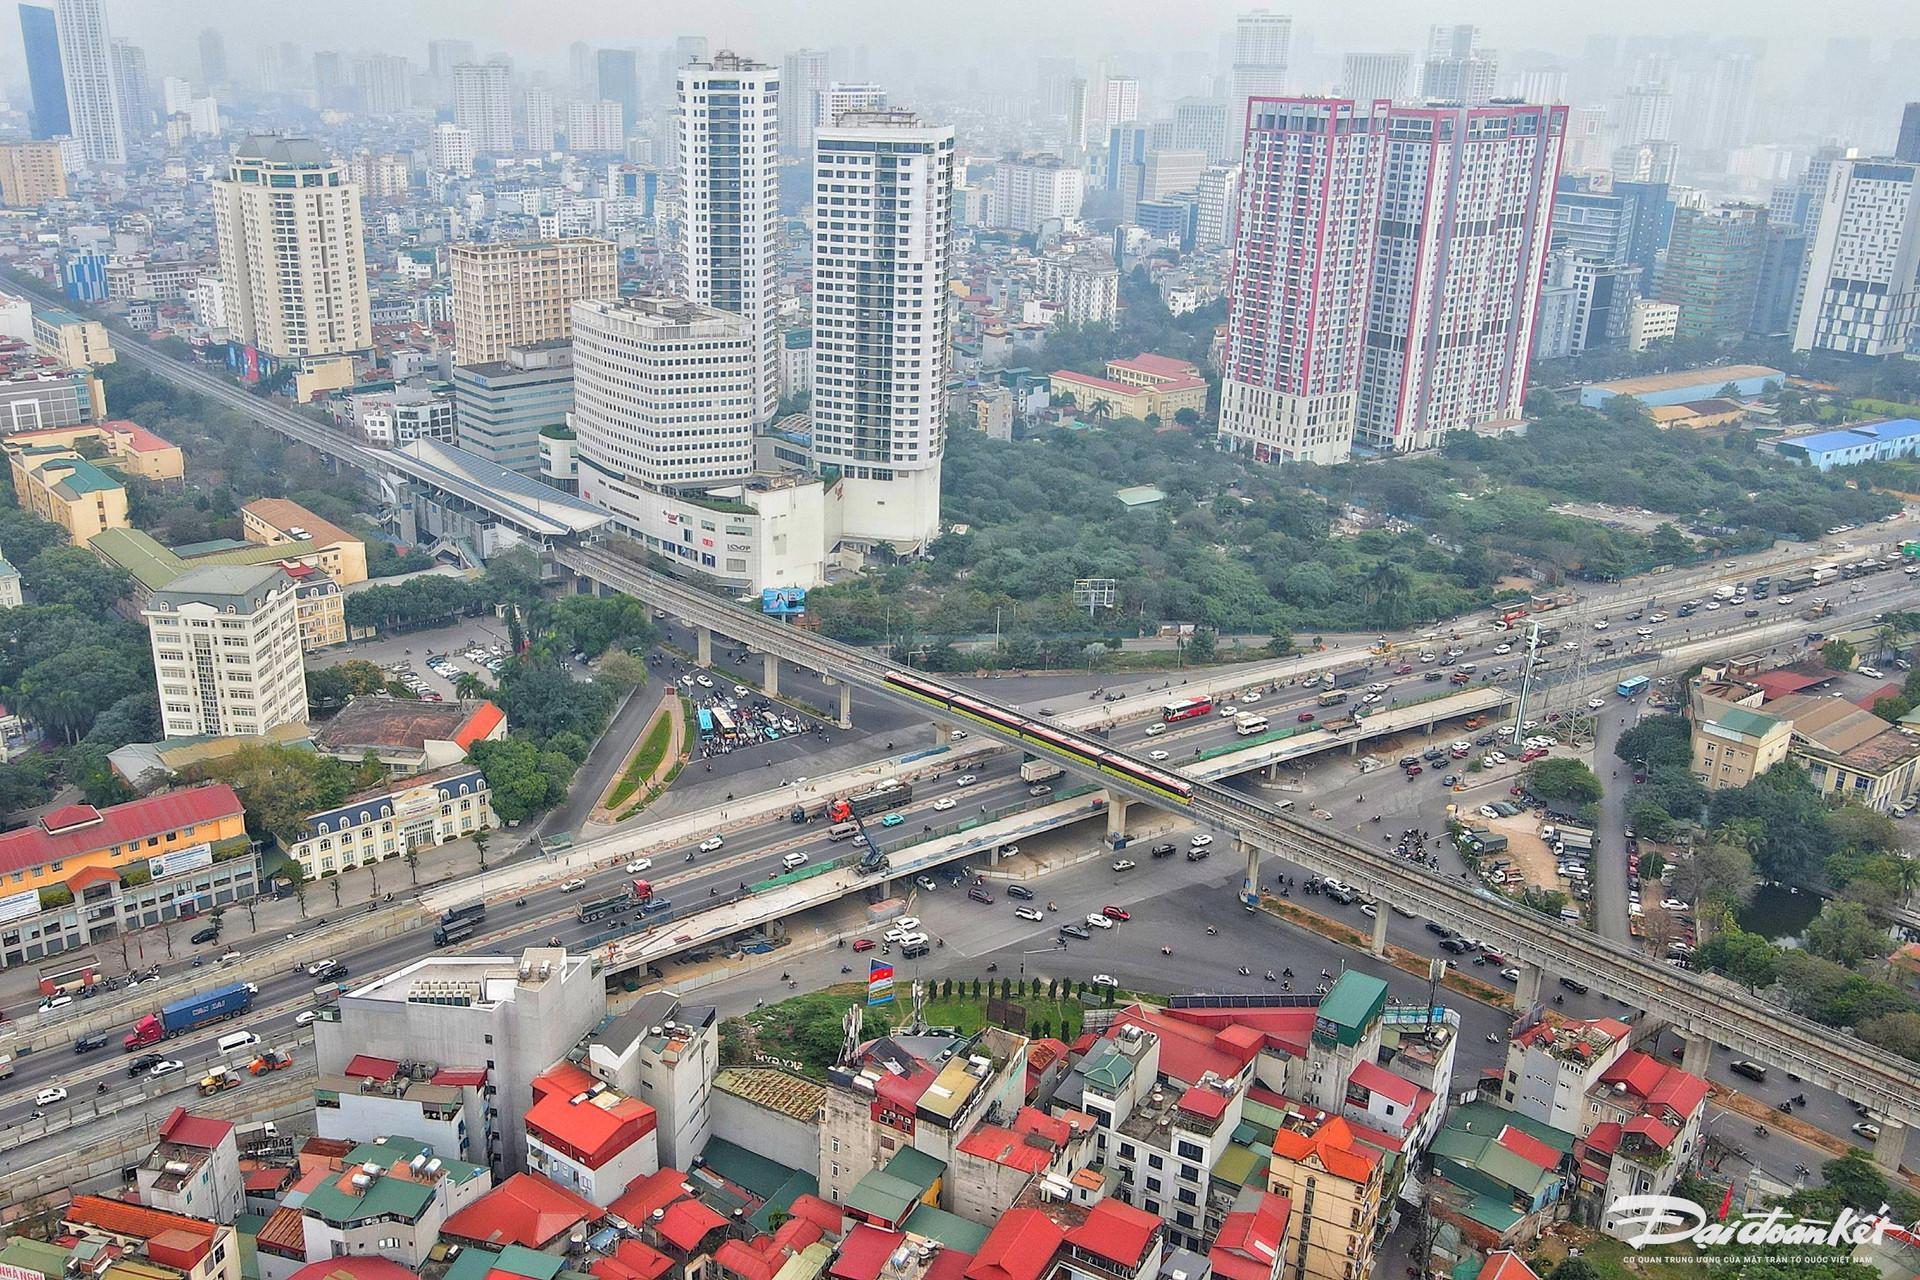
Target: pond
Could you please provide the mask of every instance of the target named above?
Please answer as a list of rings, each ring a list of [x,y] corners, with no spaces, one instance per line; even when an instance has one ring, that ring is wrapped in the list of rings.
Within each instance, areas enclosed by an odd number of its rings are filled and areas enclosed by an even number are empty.
[[[1820,895],[1809,892],[1795,892],[1784,885],[1762,884],[1755,893],[1751,902],[1738,913],[1738,922],[1744,930],[1758,934],[1776,943],[1797,945],[1809,923],[1818,915],[1824,900]]]

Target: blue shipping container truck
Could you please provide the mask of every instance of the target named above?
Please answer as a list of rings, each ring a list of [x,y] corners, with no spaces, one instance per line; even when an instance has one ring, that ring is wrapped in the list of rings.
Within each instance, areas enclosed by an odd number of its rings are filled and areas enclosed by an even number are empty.
[[[163,1039],[248,1012],[257,991],[252,983],[233,983],[162,1006],[158,1013],[143,1016],[122,1041],[128,1051],[156,1043]]]

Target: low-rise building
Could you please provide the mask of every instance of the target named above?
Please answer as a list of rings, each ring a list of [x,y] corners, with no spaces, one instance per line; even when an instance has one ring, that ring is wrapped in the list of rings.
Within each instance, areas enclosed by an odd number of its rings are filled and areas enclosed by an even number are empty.
[[[1788,758],[1792,742],[1792,723],[1777,716],[1737,706],[1723,706],[1710,717],[1691,719],[1692,773],[1710,789],[1738,789]]]
[[[326,811],[310,815],[303,820],[303,833],[289,851],[309,880],[426,849],[497,825],[484,775],[471,765],[458,764],[423,774],[398,777]]]
[[[313,1262],[346,1255],[378,1254],[415,1269],[423,1265],[438,1245],[442,1225],[462,1209],[481,1198],[493,1184],[486,1166],[436,1156],[422,1144],[403,1137],[392,1136],[358,1144],[308,1190],[299,1210],[306,1261]]]
[[[1701,1127],[1709,1085],[1705,1080],[1634,1050],[1622,1055],[1588,1094],[1588,1105],[1574,1150],[1581,1182],[1606,1206],[1630,1195],[1669,1195],[1681,1174],[1694,1164],[1695,1147],[1702,1141]],[[1640,1225],[1624,1226],[1603,1218],[1602,1227],[1615,1234],[1632,1235]]]
[[[1197,414],[1206,408],[1208,385],[1197,367],[1187,361],[1145,353],[1129,359],[1112,359],[1107,362],[1106,375],[1111,380],[1154,389],[1158,394],[1158,406],[1155,411],[1163,418],[1170,419],[1182,409],[1190,409]]]
[[[658,1118],[653,1106],[600,1080],[572,1062],[561,1062],[532,1080],[533,1104],[525,1115],[528,1169],[596,1205],[611,1205],[635,1179],[651,1175],[660,1169],[657,1134]]]
[[[354,1144],[383,1136],[401,1136],[423,1144],[435,1152],[478,1163],[490,1163],[495,1153],[489,1141],[496,1130],[488,1117],[495,1110],[486,1066],[465,1066],[402,1060],[357,1053],[346,1061],[339,1072],[321,1075],[315,1087],[315,1126],[318,1137]]]
[[[102,421],[106,416],[105,390],[97,375],[89,368],[68,366],[39,353],[31,343],[20,341],[0,341],[0,435],[26,430]]]
[[[1607,1070],[1628,1050],[1631,1027],[1615,1018],[1574,1021],[1542,1021],[1510,1039],[1501,1091],[1501,1103],[1509,1110],[1566,1131],[1579,1133],[1588,1095]]]
[[[1282,1241],[1280,1275],[1287,1280],[1356,1280],[1373,1275],[1375,1252],[1384,1223],[1381,1218],[1383,1177],[1387,1162],[1382,1152],[1360,1139],[1346,1119],[1334,1116],[1311,1128],[1283,1129],[1275,1135],[1269,1171],[1269,1192],[1286,1198],[1290,1205],[1286,1236]]]
[[[689,1166],[706,1147],[714,1129],[712,1093],[719,1063],[717,1012],[712,1006],[688,1003],[669,990],[642,995],[627,1011],[597,1030],[587,1043],[584,1067],[596,1079],[629,1096],[644,1097],[655,1110],[659,1164]],[[768,1151],[760,1134],[741,1135],[754,1150]],[[817,1141],[812,1142],[803,1167],[812,1170],[817,1160]]]
[[[247,542],[286,549],[286,553],[318,569],[343,588],[368,580],[366,541],[288,499],[258,499],[241,507],[243,535]]]
[[[61,1214],[57,1239],[71,1263],[64,1274],[99,1274],[103,1280],[241,1280],[242,1264],[240,1241],[232,1225],[103,1196],[77,1195]]]
[[[1769,383],[1778,384],[1787,376],[1778,369],[1754,365],[1725,365],[1592,383],[1580,388],[1580,404],[1590,408],[1599,408],[1616,395],[1630,396],[1649,406],[1670,405],[1717,396],[1730,383],[1742,398],[1758,397]]]
[[[508,730],[505,715],[496,704],[482,699],[432,703],[380,694],[352,698],[314,737],[316,751],[356,764],[372,754],[393,774],[407,776],[458,765],[476,742],[502,739]]]
[[[53,444],[17,444],[10,440],[5,445],[17,504],[23,509],[64,529],[72,545],[85,547],[91,538],[108,529],[128,527],[128,498],[123,484],[69,446]]]
[[[108,330],[100,321],[55,308],[44,308],[34,311],[32,329],[36,348],[51,359],[71,368],[90,368],[115,363],[116,357]]]
[[[106,529],[89,540],[88,547],[103,561],[127,572],[132,580],[129,598],[132,604],[144,608],[154,592],[170,587],[191,569],[204,566],[249,567],[279,567],[295,586],[297,624],[303,652],[314,652],[347,640],[343,593],[339,584],[319,567],[326,556],[326,548],[310,542],[263,544],[224,539],[167,548],[141,529]]]
[[[0,556],[0,609],[18,608],[23,602],[20,572],[8,561]]]
[[[1657,342],[1670,342],[1677,336],[1681,310],[1679,304],[1648,299],[1636,299],[1629,310],[1627,329],[1627,344],[1629,351],[1644,352]]]
[[[156,1144],[134,1172],[142,1202],[156,1209],[229,1223],[241,1212],[244,1192],[235,1127],[229,1120],[189,1114],[184,1107],[176,1107],[159,1125]]]
[[[117,420],[93,424],[19,431],[7,437],[8,448],[65,448],[108,463],[124,474],[155,482],[180,481],[186,473],[182,449],[150,430],[128,421]]]
[[[1841,698],[1794,693],[1765,704],[1767,714],[1790,722],[1791,741],[1790,754],[1824,796],[1862,804],[1884,814],[1906,796],[1920,790],[1920,740]]]
[[[1907,418],[1851,426],[1776,439],[1771,449],[1779,456],[1823,472],[1860,463],[1910,458],[1920,449],[1920,420]]]
[[[84,948],[116,935],[254,897],[257,872],[245,828],[245,812],[235,791],[223,783],[176,790],[100,809],[80,803],[51,810],[31,824],[0,835],[0,875],[6,876],[6,893],[0,896],[0,963],[13,966]]]
[[[603,1219],[605,1210],[537,1172],[517,1173],[444,1222],[441,1233],[447,1241],[460,1246],[477,1246],[482,1250],[544,1250],[556,1245],[566,1248],[571,1237]]]
[[[1531,1244],[1562,1211],[1574,1184],[1572,1154],[1576,1140],[1573,1133],[1511,1110],[1478,1102],[1454,1108],[1430,1150],[1433,1168],[1428,1203],[1438,1218],[1457,1227],[1470,1245],[1481,1253]]]

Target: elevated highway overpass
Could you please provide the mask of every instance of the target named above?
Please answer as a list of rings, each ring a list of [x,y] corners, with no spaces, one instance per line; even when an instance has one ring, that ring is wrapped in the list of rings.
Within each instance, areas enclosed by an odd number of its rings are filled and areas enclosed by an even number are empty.
[[[1398,903],[1500,949],[1525,965],[1523,993],[1537,997],[1543,972],[1583,982],[1631,1003],[1700,1044],[1717,1042],[1870,1106],[1896,1125],[1920,1123],[1920,1068],[1843,1034],[1762,1002],[1724,979],[1668,967],[1618,943],[1573,930],[1478,887],[1444,878],[1217,784],[1196,780],[1183,805],[1195,817],[1235,833],[1249,868],[1241,890],[1250,902],[1256,894],[1259,856],[1283,857],[1319,875],[1334,876],[1386,903]],[[583,579],[644,599],[766,654],[899,698],[903,693],[887,680],[905,671],[880,658],[741,610],[654,570],[622,550],[603,545],[557,549],[555,559]],[[1169,805],[1166,795],[1129,778],[1090,767],[1087,753],[1102,753],[1148,772],[1156,767],[1083,735],[1056,733],[1066,745],[1055,747],[1010,728],[973,719],[968,726],[1082,774],[1093,773],[1112,792],[1152,804]],[[973,693],[969,696],[1015,723],[1045,724]],[[1881,1144],[1897,1153],[1904,1135],[1896,1127]]]

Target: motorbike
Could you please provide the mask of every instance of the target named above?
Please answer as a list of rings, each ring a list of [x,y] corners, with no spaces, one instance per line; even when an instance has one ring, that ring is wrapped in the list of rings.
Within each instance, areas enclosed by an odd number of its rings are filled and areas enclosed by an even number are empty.
[[[1173,953],[1173,949],[1169,946],[1162,946],[1161,951],[1162,955],[1171,956]]]
[[[996,962],[988,964],[987,972],[992,973],[997,971],[998,967]]]
[[[1208,936],[1216,936],[1218,931],[1216,926],[1210,925],[1205,929]]]
[[[1276,977],[1272,970],[1267,970],[1264,976],[1264,980],[1270,982],[1276,981]]]
[[[1237,969],[1238,974],[1242,976],[1250,976],[1251,972],[1249,968],[1244,966],[1242,966]]]
[[[525,897],[521,897],[516,900],[515,907],[523,907],[527,905],[527,900]]]
[[[1769,1136],[1769,1130],[1767,1126],[1763,1124],[1755,1124],[1753,1130],[1756,1137],[1765,1138]]]
[[[1049,912],[1058,912],[1057,902],[1049,901],[1047,908]]]
[[[1791,1114],[1794,1103],[1790,1100],[1784,1100],[1776,1105],[1776,1109],[1784,1114]]]

